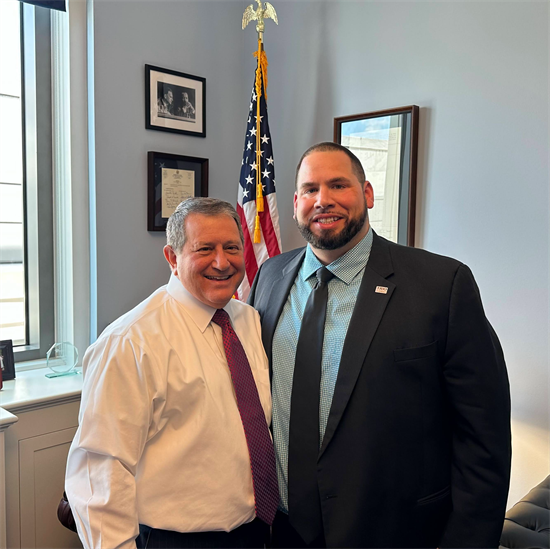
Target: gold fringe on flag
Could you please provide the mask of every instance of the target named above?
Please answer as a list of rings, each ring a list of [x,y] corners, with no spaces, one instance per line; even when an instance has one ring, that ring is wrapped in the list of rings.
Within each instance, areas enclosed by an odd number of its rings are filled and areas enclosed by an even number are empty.
[[[258,90],[258,84],[259,86],[258,77],[258,69],[261,69],[261,74],[263,79],[265,91],[265,98],[267,102],[267,91],[268,84],[267,69],[268,65],[267,56],[264,49],[263,50],[263,45],[259,39],[259,51],[254,52],[254,57],[258,58],[258,55],[260,55],[260,59],[258,64],[258,68],[256,72],[256,90]],[[260,94],[261,92],[261,85],[260,87]]]
[[[260,219],[259,214],[256,214],[255,222],[254,237],[254,243],[261,243],[261,232]]]

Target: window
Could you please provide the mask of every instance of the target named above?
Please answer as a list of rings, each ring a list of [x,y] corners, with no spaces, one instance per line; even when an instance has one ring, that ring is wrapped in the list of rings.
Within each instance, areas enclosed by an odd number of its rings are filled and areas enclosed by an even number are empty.
[[[67,11],[59,11],[66,3],[49,1],[44,3],[49,9],[13,0],[0,0],[0,339],[13,339],[17,370],[43,367],[47,351],[55,341],[74,343],[82,356],[90,340],[95,340],[95,254],[94,163],[87,160],[94,157],[93,100],[93,3],[67,0]],[[78,240],[73,242],[73,234],[78,235]]]
[[[52,221],[52,160],[50,10],[22,4],[17,0],[1,0],[0,5],[0,338],[13,340],[16,361],[43,358],[54,340],[53,228]]]
[[[23,144],[22,127],[21,42],[20,2],[8,0],[0,3],[0,188],[0,340],[11,339],[15,345],[26,345],[25,286],[23,218]]]

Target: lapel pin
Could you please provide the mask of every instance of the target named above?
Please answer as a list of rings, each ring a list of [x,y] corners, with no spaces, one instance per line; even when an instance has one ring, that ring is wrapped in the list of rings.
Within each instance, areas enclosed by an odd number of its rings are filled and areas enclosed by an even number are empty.
[[[378,286],[377,286],[375,290],[375,293],[387,294],[388,290],[388,287]]]

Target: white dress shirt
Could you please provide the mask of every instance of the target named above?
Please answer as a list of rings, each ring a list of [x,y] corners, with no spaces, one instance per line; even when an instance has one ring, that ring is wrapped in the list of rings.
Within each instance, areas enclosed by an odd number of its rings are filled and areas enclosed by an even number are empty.
[[[84,382],[78,429],[69,452],[66,479],[66,489],[82,543],[87,548],[134,548],[139,523],[155,528],[184,532],[229,531],[255,518],[252,477],[246,440],[222,343],[221,328],[210,320],[216,310],[196,300],[173,275],[169,282],[132,310],[111,324],[87,351],[84,358]],[[272,419],[268,364],[261,340],[261,331],[258,313],[246,304],[232,299],[225,307],[248,358],[268,425]]]

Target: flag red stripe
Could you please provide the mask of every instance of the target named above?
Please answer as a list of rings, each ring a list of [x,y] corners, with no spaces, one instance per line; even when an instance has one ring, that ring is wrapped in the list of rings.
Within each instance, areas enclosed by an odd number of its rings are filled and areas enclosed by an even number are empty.
[[[237,210],[243,230],[244,236],[244,254],[246,269],[246,274],[251,288],[255,276],[257,272],[258,267],[248,226],[244,211],[241,205],[237,203]]]
[[[263,235],[266,245],[269,257],[272,257],[280,253],[279,245],[277,239],[271,216],[268,208],[265,208],[263,212],[260,213],[260,221]]]

